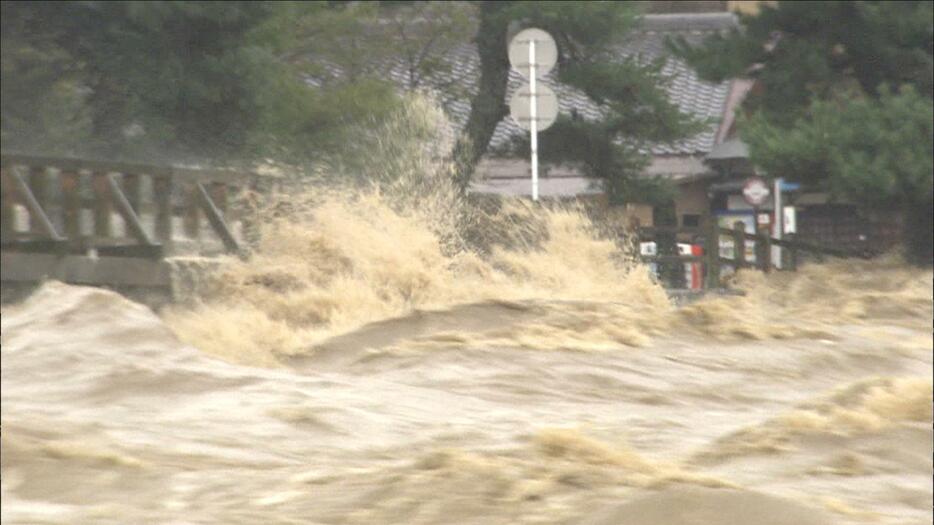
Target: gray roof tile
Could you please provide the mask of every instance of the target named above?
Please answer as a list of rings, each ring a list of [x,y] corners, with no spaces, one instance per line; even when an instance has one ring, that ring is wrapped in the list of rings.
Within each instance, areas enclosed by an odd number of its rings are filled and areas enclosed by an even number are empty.
[[[729,90],[729,81],[714,84],[699,79],[697,73],[680,59],[670,56],[665,47],[666,37],[684,36],[690,43],[698,43],[712,32],[725,30],[737,25],[735,16],[727,13],[646,15],[639,30],[633,32],[619,48],[619,57],[640,57],[645,60],[666,59],[662,72],[671,79],[666,89],[670,99],[681,111],[711,122],[705,130],[693,136],[670,144],[658,143],[649,147],[653,155],[688,155],[708,153],[713,149],[718,124],[722,117]],[[420,88],[434,88],[455,126],[461,127],[466,123],[470,109],[469,95],[476,92],[479,75],[479,58],[473,45],[463,45],[449,52],[446,58],[451,66],[449,71],[424,80]],[[560,112],[567,114],[574,110],[585,119],[599,119],[603,111],[598,105],[578,89],[558,82],[553,71],[543,79],[557,94]],[[490,143],[491,150],[507,145],[513,137],[527,134],[508,116],[497,125]],[[385,65],[385,74],[403,89],[412,88],[408,73],[401,60],[397,63]],[[510,71],[507,92],[507,103],[516,89],[527,82],[517,71]],[[463,88],[461,97],[445,95],[449,91],[441,88],[458,82]],[[310,84],[316,84],[315,80],[308,79]]]

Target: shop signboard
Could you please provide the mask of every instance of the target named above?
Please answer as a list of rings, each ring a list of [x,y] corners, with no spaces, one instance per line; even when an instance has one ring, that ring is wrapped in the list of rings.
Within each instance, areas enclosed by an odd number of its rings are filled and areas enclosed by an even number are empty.
[[[745,183],[742,192],[744,198],[752,207],[758,207],[765,203],[771,193],[767,184],[762,178],[756,177],[750,177]]]

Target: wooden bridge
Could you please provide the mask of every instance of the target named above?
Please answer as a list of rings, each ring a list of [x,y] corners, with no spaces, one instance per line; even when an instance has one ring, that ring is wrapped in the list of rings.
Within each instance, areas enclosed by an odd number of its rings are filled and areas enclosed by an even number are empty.
[[[173,290],[172,266],[166,258],[181,255],[214,255],[225,253],[245,256],[244,238],[251,236],[247,216],[231,204],[231,198],[257,186],[262,176],[249,172],[8,154],[2,154],[0,161],[0,260],[0,279],[5,299],[11,288],[28,286],[49,278],[76,284],[104,286],[130,291],[134,289]],[[704,289],[721,288],[721,267],[736,269],[756,267],[765,272],[773,271],[771,246],[783,247],[782,270],[796,269],[800,255],[849,257],[870,255],[809,244],[791,238],[779,239],[745,232],[740,224],[735,230],[721,230],[712,219],[708,228],[668,227],[640,228],[640,241],[657,241],[659,255],[643,257],[643,261],[666,265],[696,264],[702,267]],[[676,241],[703,245],[704,255],[677,255]],[[720,239],[732,239],[732,253],[722,254]],[[755,263],[749,262],[746,252],[749,241],[754,245]]]
[[[258,175],[231,170],[215,170],[10,154],[0,156],[0,239],[2,263],[0,279],[7,288],[16,283],[33,283],[49,278],[71,283],[117,287],[165,288],[171,285],[170,267],[164,259],[177,255],[213,255],[225,252],[245,256],[243,241],[247,224],[243,216],[231,208],[231,197],[256,185]]]

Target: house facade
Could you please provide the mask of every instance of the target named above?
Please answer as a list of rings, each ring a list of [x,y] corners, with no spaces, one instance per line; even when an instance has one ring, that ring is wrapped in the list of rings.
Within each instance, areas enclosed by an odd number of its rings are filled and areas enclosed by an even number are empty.
[[[749,161],[748,149],[737,134],[737,113],[746,95],[758,87],[753,79],[739,78],[717,83],[706,82],[686,63],[667,52],[665,39],[682,37],[694,44],[717,32],[730,30],[739,24],[736,16],[728,12],[644,15],[640,29],[632,33],[619,50],[621,56],[640,56],[650,59],[665,58],[664,73],[673,79],[666,88],[669,97],[681,110],[709,123],[700,133],[670,144],[656,144],[650,147],[651,162],[640,176],[667,180],[676,187],[674,206],[678,226],[706,227],[711,220],[728,227],[742,221],[750,233],[757,231],[777,235],[779,219],[771,198],[757,208],[748,204],[742,194],[744,183],[751,177],[762,176]],[[794,214],[794,234],[801,240],[854,251],[880,252],[895,247],[903,218],[896,210],[878,210],[867,212],[848,202],[835,200],[817,188],[791,184],[783,187],[781,213]],[[501,156],[491,153],[478,166],[470,191],[474,193],[510,196],[531,196],[530,165],[528,159]],[[540,170],[541,197],[548,199],[583,199],[608,205],[601,181],[588,178],[572,166],[551,166],[544,163]],[[600,118],[600,109],[581,93],[550,78],[545,79],[558,95],[560,112],[581,114],[586,118]],[[655,224],[653,208],[647,204],[635,202],[616,208],[630,224],[648,226]],[[507,115],[497,127],[487,151],[497,152],[515,136],[526,133]],[[730,2],[730,8],[755,12],[761,2]],[[508,97],[525,82],[514,70],[510,75]]]

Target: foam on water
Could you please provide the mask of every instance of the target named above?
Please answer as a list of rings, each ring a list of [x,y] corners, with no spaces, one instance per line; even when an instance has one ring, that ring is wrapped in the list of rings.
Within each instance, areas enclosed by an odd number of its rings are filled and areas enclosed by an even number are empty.
[[[156,314],[109,291],[49,283],[20,305],[4,306],[2,314],[2,510],[4,523],[617,523],[650,524],[743,522],[770,523],[920,523],[931,521],[932,274],[890,259],[811,265],[794,274],[738,273],[734,286],[746,295],[708,298],[678,309],[620,244],[600,235],[587,210],[577,206],[534,207],[518,202],[490,209],[465,203],[447,182],[445,168],[432,148],[411,147],[392,138],[432,121],[420,112],[416,124],[400,124],[381,146],[388,161],[376,187],[320,179],[312,191],[272,200],[267,209],[260,243],[250,261],[231,261],[204,285],[200,303]]]

